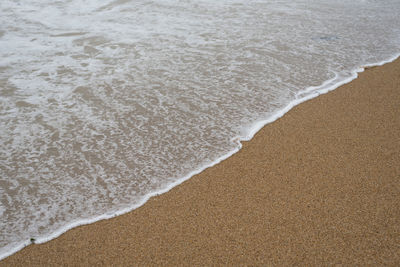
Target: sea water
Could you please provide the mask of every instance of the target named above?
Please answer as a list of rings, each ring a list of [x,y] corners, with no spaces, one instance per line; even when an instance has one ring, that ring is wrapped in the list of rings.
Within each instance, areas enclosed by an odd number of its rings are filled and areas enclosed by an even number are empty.
[[[121,214],[141,205],[151,196],[166,191],[196,173],[238,151],[241,140],[248,140],[260,127],[282,115],[294,105],[355,78],[358,71],[368,64],[377,64],[394,59],[400,51],[400,1],[396,0],[217,0],[69,0],[65,1],[43,0],[0,0],[0,257],[5,257],[30,243],[32,237],[39,243],[51,239],[74,226]]]

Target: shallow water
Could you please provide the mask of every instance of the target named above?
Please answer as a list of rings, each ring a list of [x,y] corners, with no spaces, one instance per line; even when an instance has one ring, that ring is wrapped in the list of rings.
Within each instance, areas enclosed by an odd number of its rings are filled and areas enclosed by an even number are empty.
[[[354,77],[354,71],[360,67],[390,59],[400,51],[400,0],[364,0],[228,1],[128,0],[104,1],[86,0],[53,1],[1,0],[0,7],[0,254],[5,256],[29,243],[30,238],[44,241],[75,225],[121,213],[142,204],[150,194],[164,190],[237,150],[240,145],[236,140],[249,138],[257,125],[280,112],[290,104],[313,95],[317,91]],[[331,83],[318,87],[330,78]]]

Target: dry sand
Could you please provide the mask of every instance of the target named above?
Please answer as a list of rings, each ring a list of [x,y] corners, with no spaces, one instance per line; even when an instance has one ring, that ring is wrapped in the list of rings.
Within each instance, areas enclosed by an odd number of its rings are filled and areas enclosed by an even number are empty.
[[[142,207],[128,214],[71,230],[57,239],[41,245],[31,245],[2,261],[0,265],[121,265],[277,265],[330,265],[334,264],[355,265],[400,265],[400,59],[384,66],[369,69],[354,81],[332,92],[297,106],[282,118],[264,128],[238,153],[214,167],[208,169],[167,193],[152,199]]]

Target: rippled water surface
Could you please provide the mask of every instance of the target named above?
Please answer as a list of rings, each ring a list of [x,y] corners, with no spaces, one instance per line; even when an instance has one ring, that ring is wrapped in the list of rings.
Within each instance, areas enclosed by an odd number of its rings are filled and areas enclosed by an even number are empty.
[[[391,58],[400,51],[400,1],[396,0],[280,0],[245,1],[241,0],[114,0],[70,0],[66,1],[34,0],[0,0],[0,255],[6,255],[35,238],[41,241],[72,225],[101,216],[108,216],[139,205],[151,193],[161,190],[239,148],[239,144],[233,140],[246,138],[254,124],[271,116],[292,102],[313,92],[313,88],[330,79],[338,83],[353,76],[356,68]]]

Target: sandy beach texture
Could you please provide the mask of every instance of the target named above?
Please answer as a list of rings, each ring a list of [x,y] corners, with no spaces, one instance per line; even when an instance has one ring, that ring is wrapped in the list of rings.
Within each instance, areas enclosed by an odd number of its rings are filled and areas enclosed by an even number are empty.
[[[128,214],[71,230],[56,239],[44,244],[30,246],[0,262],[1,266],[56,265],[134,265],[138,266],[153,265],[307,265],[319,266],[335,264],[352,265],[400,266],[400,59],[392,63],[366,70],[358,79],[329,93],[297,106],[279,120],[265,127],[238,153],[214,167],[208,169],[167,193],[151,199],[148,203]]]

